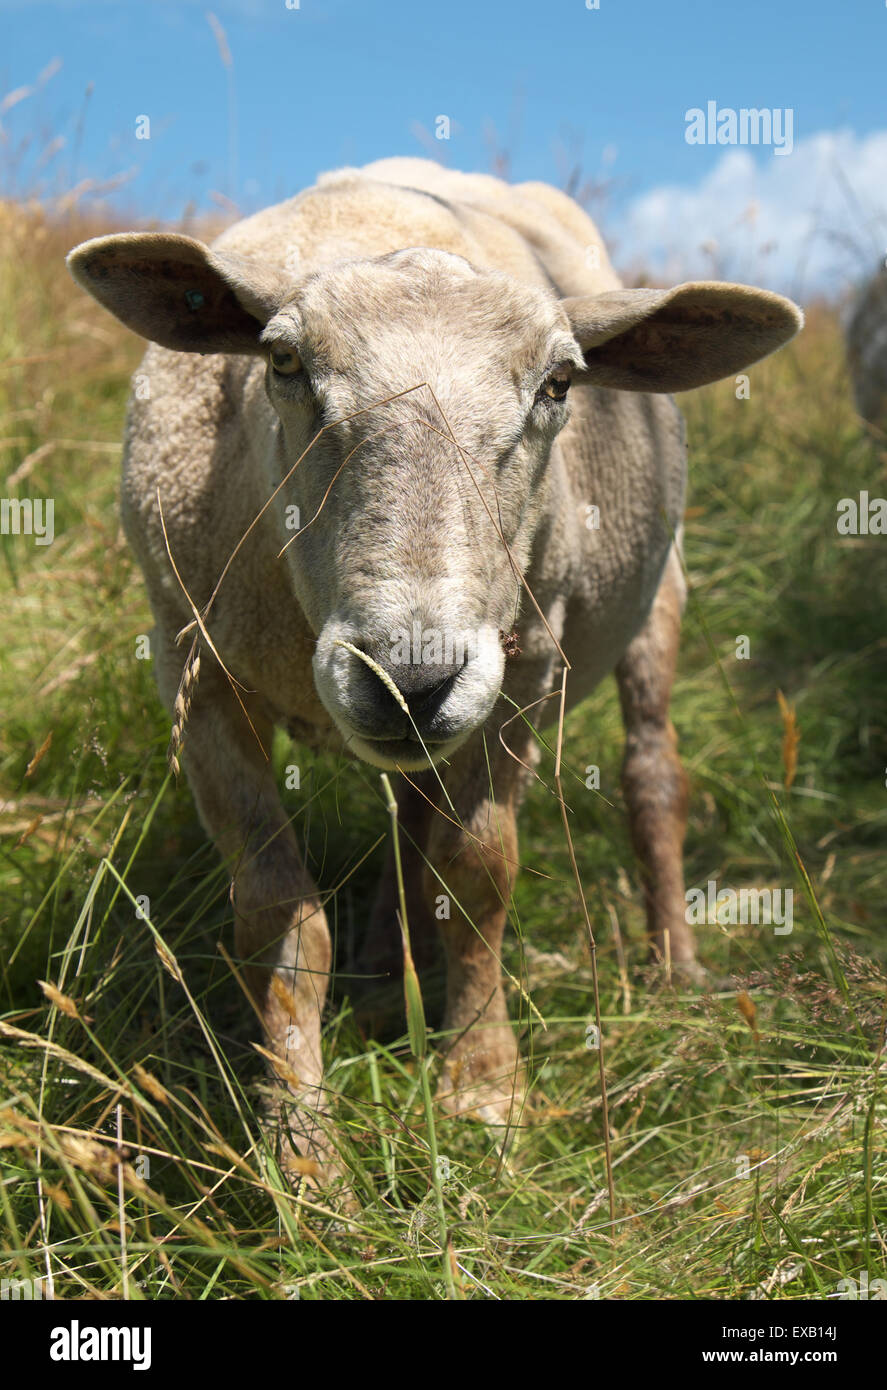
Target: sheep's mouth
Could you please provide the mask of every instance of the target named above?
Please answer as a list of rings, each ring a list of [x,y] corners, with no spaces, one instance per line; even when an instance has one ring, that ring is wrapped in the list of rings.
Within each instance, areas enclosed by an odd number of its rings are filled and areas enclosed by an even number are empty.
[[[381,738],[368,738],[364,736],[361,741],[369,744],[383,756],[394,758],[404,756],[413,759],[423,755],[423,750],[427,750],[428,755],[432,757],[453,743],[453,739],[421,739],[414,732],[405,737]]]
[[[350,750],[372,765],[388,770],[419,771],[439,762],[455,749],[463,740],[459,737],[444,739],[425,739],[421,741],[413,733],[410,737],[372,738],[362,735],[351,735],[347,740]]]

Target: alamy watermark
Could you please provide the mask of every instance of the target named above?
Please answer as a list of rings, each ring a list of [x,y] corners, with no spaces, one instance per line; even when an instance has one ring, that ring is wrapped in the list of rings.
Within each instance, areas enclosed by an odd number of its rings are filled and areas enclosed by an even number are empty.
[[[32,535],[37,545],[50,545],[54,539],[54,499],[30,498],[1,498],[0,503],[0,532],[4,535]]]
[[[685,140],[688,144],[723,145],[760,145],[771,146],[776,156],[790,155],[793,149],[793,108],[719,108],[716,101],[709,100],[704,108],[689,108],[685,114]]]
[[[849,1277],[838,1281],[836,1288],[838,1299],[842,1301],[887,1301],[887,1280],[877,1278],[870,1280],[867,1271],[862,1270],[856,1279]]]
[[[793,929],[793,890],[789,889],[727,888],[718,889],[716,881],[708,880],[706,888],[687,889],[685,919],[689,925],[772,925],[775,935],[790,935]]]
[[[887,499],[880,497],[870,497],[868,490],[861,490],[857,499],[850,497],[840,499],[836,505],[837,515],[836,527],[839,535],[887,535]]]
[[[72,1319],[67,1326],[58,1326],[52,1329],[49,1354],[52,1361],[66,1361],[131,1362],[134,1372],[151,1368],[151,1347],[152,1331],[150,1327],[121,1327],[81,1325],[80,1320]]]
[[[0,1301],[41,1301],[47,1296],[44,1290],[45,1279],[41,1277],[16,1279],[4,1278],[0,1279]]]
[[[414,621],[411,628],[396,628],[389,633],[391,664],[395,666],[411,666],[415,665],[444,666],[464,665],[468,661],[477,659],[479,652],[479,632],[470,629],[458,630],[423,627],[418,621]]]

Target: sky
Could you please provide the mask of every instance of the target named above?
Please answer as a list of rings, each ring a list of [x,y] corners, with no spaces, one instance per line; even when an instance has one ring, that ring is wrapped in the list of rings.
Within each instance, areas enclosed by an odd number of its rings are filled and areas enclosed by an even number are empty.
[[[622,271],[669,280],[699,276],[755,281],[806,298],[823,291],[841,293],[887,252],[887,6],[879,0],[312,0],[0,0],[0,195],[52,198],[81,185],[81,198],[101,197],[109,221],[178,223],[187,208],[255,210],[308,187],[320,171],[397,154],[425,155],[462,169],[505,171],[512,180],[542,179],[586,193]],[[767,123],[742,123],[741,110],[767,111]]]

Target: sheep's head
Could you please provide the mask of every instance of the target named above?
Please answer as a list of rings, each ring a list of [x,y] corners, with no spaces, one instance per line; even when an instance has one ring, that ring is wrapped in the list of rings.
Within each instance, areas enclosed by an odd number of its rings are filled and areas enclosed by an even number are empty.
[[[381,767],[418,768],[453,751],[489,714],[501,688],[505,655],[500,636],[513,628],[545,503],[551,449],[570,416],[570,383],[639,391],[680,391],[733,373],[784,343],[801,324],[794,306],[774,295],[727,284],[691,285],[669,291],[633,290],[567,300],[439,250],[413,247],[378,258],[333,264],[300,279],[180,236],[127,234],[85,243],[68,260],[77,281],[131,328],[166,347],[182,351],[248,353],[263,357],[266,404],[250,406],[255,448],[266,459],[268,492],[279,485],[281,563],[289,565],[295,592],[317,636],[313,675],[320,697],[355,753]],[[286,506],[299,508],[300,530],[285,529]]]

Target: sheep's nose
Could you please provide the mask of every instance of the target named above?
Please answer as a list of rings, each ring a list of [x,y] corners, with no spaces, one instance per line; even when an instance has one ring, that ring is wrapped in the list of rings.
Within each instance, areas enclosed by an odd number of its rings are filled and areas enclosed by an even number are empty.
[[[463,659],[450,662],[393,661],[389,645],[367,643],[363,649],[399,690],[420,733],[429,728],[448,697],[465,664]],[[361,685],[373,704],[373,721],[378,738],[394,734],[407,737],[414,732],[399,702],[378,675],[366,667]]]
[[[386,674],[404,697],[413,718],[420,725],[431,720],[448,697],[455,681],[465,664],[464,660],[438,663],[418,661],[408,662],[396,662],[391,660],[389,650],[367,652]],[[389,700],[399,709],[395,698],[382,681],[377,681],[379,702],[386,705]]]
[[[407,701],[411,713],[415,719],[420,715],[426,718],[431,717],[447,698],[457,677],[463,668],[464,662],[442,667],[427,667],[420,665],[409,669],[405,683],[399,686]]]

